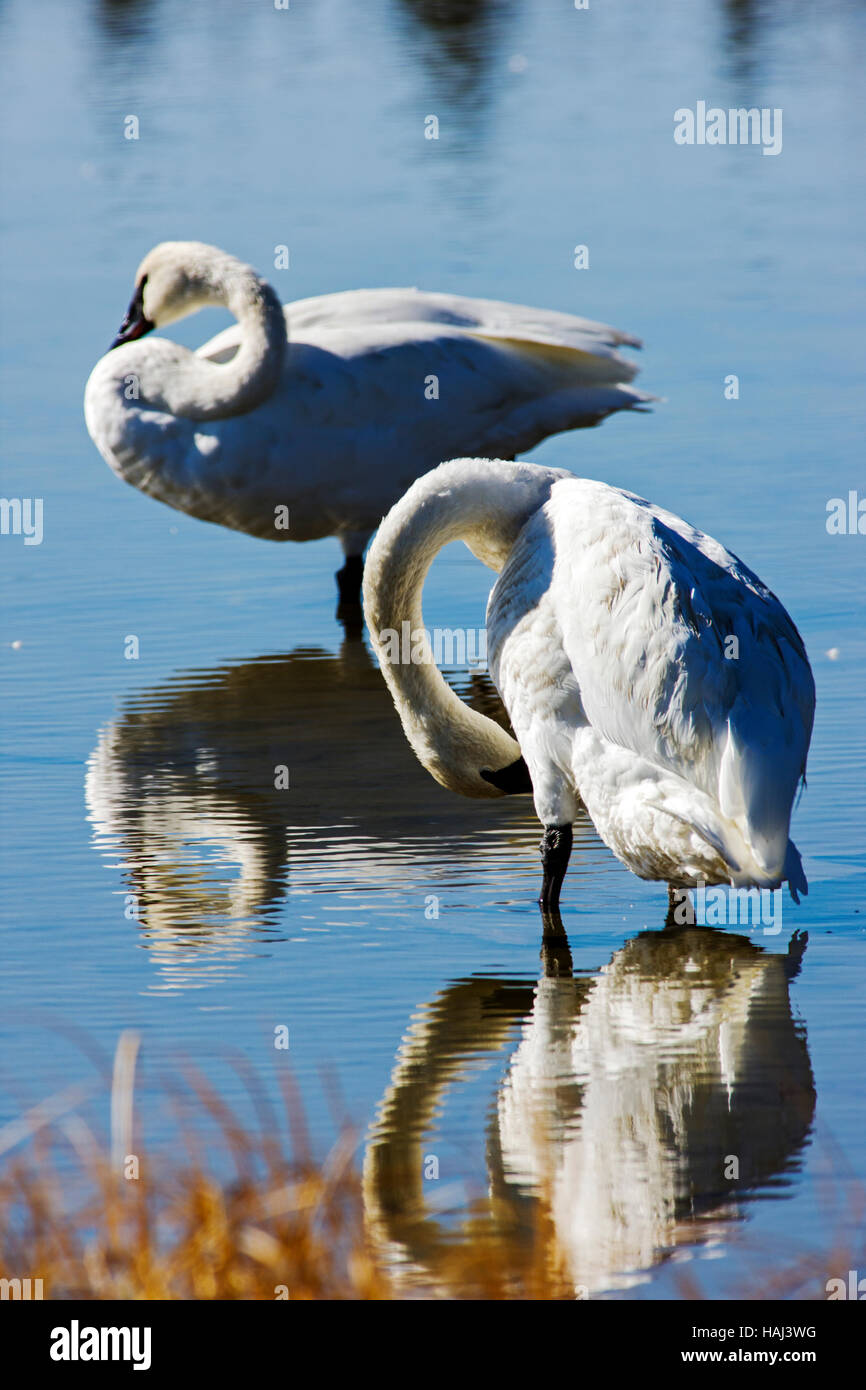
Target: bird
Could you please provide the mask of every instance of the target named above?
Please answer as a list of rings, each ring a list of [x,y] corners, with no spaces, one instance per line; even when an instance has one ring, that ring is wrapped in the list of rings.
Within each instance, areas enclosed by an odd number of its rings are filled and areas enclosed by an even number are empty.
[[[717,541],[663,508],[618,487],[530,463],[466,458],[446,462],[415,482],[380,525],[367,558],[363,591],[366,626],[407,737],[421,763],[443,785],[475,798],[530,793],[543,828],[541,911],[556,915],[581,802],[604,843],[636,876],[669,884],[669,905],[703,883],[774,889],[786,880],[796,902],[808,888],[799,853],[789,837],[793,800],[804,777],[815,708],[815,685],[802,638],[782,604],[751,570]],[[420,605],[424,578],[438,550],[459,538],[498,576],[486,606],[489,672],[510,718],[515,737],[460,701],[434,665]]]
[[[653,398],[628,385],[638,369],[616,349],[642,346],[638,339],[605,325],[560,312],[413,289],[349,290],[282,305],[272,287],[250,266],[218,248],[200,242],[170,241],[154,246],[138,267],[132,299],[111,349],[96,363],[85,388],[84,413],[89,434],[113,472],[132,485],[184,513],[261,538],[302,542],[336,535],[345,561],[336,578],[341,600],[359,605],[364,550],[379,521],[419,475],[462,452],[514,456],[554,433],[597,424],[613,411],[645,409]],[[237,322],[193,352],[166,338],[146,335],[208,305],[227,307]]]
[[[402,1289],[450,1298],[465,1296],[454,1248],[484,1240],[509,1250],[505,1279],[515,1276],[515,1233],[534,1234],[537,1242],[518,1242],[537,1268],[539,1236],[559,1257],[550,1263],[579,1298],[636,1286],[678,1249],[716,1243],[723,1228],[747,1215],[750,1194],[775,1192],[796,1163],[810,1134],[817,1099],[806,1037],[791,1009],[790,985],[801,969],[809,935],[794,931],[787,952],[766,951],[745,935],[686,925],[672,931],[646,930],[627,938],[604,965],[574,971],[572,959],[542,952],[543,974],[535,980],[492,973],[456,980],[415,1005],[366,1142],[362,1173],[366,1226],[376,1249],[397,1272]],[[488,1119],[483,1170],[469,1180],[481,1199],[444,1214],[433,1198],[427,1156],[459,1130],[461,1089],[477,1084],[480,1072],[496,1080],[479,1107]],[[735,1173],[725,1160],[738,1154]]]

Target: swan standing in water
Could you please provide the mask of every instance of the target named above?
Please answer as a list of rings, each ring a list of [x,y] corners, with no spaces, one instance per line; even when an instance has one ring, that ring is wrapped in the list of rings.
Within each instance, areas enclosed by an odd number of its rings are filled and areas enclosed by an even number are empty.
[[[472,797],[531,791],[544,829],[542,908],[556,910],[580,798],[604,841],[634,874],[684,888],[703,882],[774,888],[787,879],[794,897],[808,890],[798,852],[788,836],[793,799],[804,772],[814,713],[814,682],[801,637],[782,605],[751,571],[721,545],[672,514],[622,490],[560,471],[514,462],[464,459],[446,463],[416,482],[381,524],[367,559],[363,599],[371,638],[409,740],[420,760],[440,783]],[[424,578],[438,550],[459,538],[498,575],[487,606],[490,672],[509,714],[517,739],[459,701],[430,660],[401,663],[401,635],[412,632],[414,655],[424,650],[421,594]]]
[[[607,415],[651,399],[627,384],[638,370],[615,351],[618,346],[640,347],[639,341],[612,328],[558,312],[407,289],[358,290],[302,300],[282,307],[273,289],[249,266],[214,247],[195,242],[163,242],[138,267],[133,298],[112,348],[96,365],[86,386],[84,411],[89,432],[106,461],[121,478],[167,504],[194,516],[266,539],[304,541],[337,535],[346,560],[337,577],[342,601],[358,603],[365,547],[380,519],[416,478],[445,459],[464,453],[513,456],[557,432],[597,424]],[[238,322],[194,352],[162,337],[140,341],[152,331],[209,305],[226,306]]]

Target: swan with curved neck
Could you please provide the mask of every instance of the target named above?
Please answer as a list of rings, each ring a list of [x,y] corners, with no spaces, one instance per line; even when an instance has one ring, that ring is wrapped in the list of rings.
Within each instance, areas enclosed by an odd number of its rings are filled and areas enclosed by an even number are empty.
[[[90,434],[109,465],[126,481],[180,511],[266,539],[303,541],[337,535],[347,561],[339,577],[342,597],[358,602],[364,548],[380,519],[418,476],[445,459],[466,452],[510,455],[525,451],[553,433],[599,423],[607,415],[650,400],[628,384],[636,370],[616,349],[640,343],[615,329],[562,313],[451,295],[396,289],[350,291],[281,305],[273,289],[251,267],[215,247],[197,242],[165,242],[152,249],[138,269],[131,303],[111,350],[95,366],[85,391],[85,417]],[[237,323],[194,352],[151,332],[209,305],[229,308]]]
[[[814,682],[801,638],[785,609],[755,575],[717,542],[668,512],[624,491],[557,470],[498,460],[459,459],[442,465],[416,483],[382,522],[367,559],[363,600],[370,636],[410,744],[437,781],[466,795],[488,797],[531,790],[544,831],[542,907],[556,909],[581,800],[605,843],[635,874],[680,888],[717,883],[773,888],[787,879],[794,897],[808,888],[789,829],[794,794],[804,775],[814,713]],[[487,615],[489,667],[515,730],[516,742],[492,721],[466,707],[446,684],[424,645],[421,594],[426,574],[439,548],[458,538],[499,575],[489,598]],[[411,661],[392,638],[407,620],[414,636]]]
[[[196,421],[214,420],[250,412],[273,392],[279,380],[287,346],[283,309],[273,289],[249,267],[216,249],[197,243],[163,243],[148,254],[137,271],[135,292],[112,349],[140,340],[147,334],[206,307],[225,307],[233,314],[240,328],[238,351],[226,362],[214,362],[167,340],[155,339],[124,354],[122,361],[136,364],[138,398],[173,416]]]

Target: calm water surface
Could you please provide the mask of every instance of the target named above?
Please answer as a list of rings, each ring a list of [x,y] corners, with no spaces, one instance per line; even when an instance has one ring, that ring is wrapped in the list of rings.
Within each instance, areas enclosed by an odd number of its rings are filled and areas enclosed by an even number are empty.
[[[358,1125],[371,1229],[411,1280],[437,1270],[472,1214],[520,1237],[544,1180],[573,1282],[613,1297],[673,1296],[682,1260],[707,1292],[731,1295],[769,1279],[783,1254],[825,1246],[866,1167],[864,1127],[866,537],[827,535],[827,499],[866,489],[863,445],[862,143],[866,10],[861,4],[625,3],[577,12],[563,0],[296,2],[284,13],[265,3],[8,3],[3,6],[2,434],[5,495],[44,498],[44,543],[2,536],[3,773],[0,1125],[91,1069],[81,1040],[110,1054],[123,1027],[142,1033],[139,1114],[151,1148],[173,1143],[161,1082],[189,1058],[245,1113],[249,1102],[227,1055],[242,1052],[272,1081],[289,1058],[317,1147],[325,1153],[338,1123],[324,1075],[337,1077],[345,1110]],[[286,299],[361,285],[413,284],[585,312],[644,338],[641,384],[665,399],[654,411],[546,442],[535,458],[633,488],[712,531],[758,570],[799,623],[814,665],[819,701],[808,784],[793,823],[812,889],[800,908],[786,900],[779,934],[733,926],[664,933],[665,888],[635,880],[581,824],[563,902],[572,958],[539,956],[537,825],[528,800],[478,805],[446,793],[414,761],[365,642],[343,633],[333,614],[337,543],[274,547],[189,520],[120,485],[87,439],[80,406],[85,378],[116,332],[141,255],[159,239],[211,240],[256,264]],[[784,149],[676,147],[672,112],[696,103],[783,108]],[[441,555],[424,596],[429,625],[478,627],[491,577],[459,546]],[[193,346],[227,321],[212,310],[170,331]],[[491,699],[478,671],[448,672],[466,698]],[[272,270],[276,245],[290,246],[291,269]],[[271,1045],[278,1024],[290,1028],[288,1055]],[[126,115],[139,116],[140,140],[122,138]],[[426,115],[439,116],[440,140],[423,139]],[[575,245],[589,246],[590,269],[574,270]],[[273,787],[275,765],[290,767],[290,789]],[[739,1179],[721,1177],[729,1154],[740,1156]],[[728,374],[739,376],[739,400],[723,396]],[[127,635],[139,637],[139,659],[123,658]]]

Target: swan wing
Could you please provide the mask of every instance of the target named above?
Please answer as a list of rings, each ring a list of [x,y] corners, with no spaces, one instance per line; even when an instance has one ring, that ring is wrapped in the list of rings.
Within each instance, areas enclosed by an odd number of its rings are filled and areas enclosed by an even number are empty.
[[[562,312],[492,300],[423,291],[413,288],[352,290],[294,301],[284,307],[290,337],[308,338],[310,334],[374,325],[439,324],[504,339],[593,351],[608,355],[621,346],[641,348],[640,339],[602,323]],[[198,350],[206,357],[239,339],[238,325],[233,325]],[[638,369],[625,358],[619,361],[629,380]]]
[[[533,447],[549,434],[596,423],[616,410],[638,407],[650,397],[628,385],[637,369],[615,349],[638,341],[614,329],[565,314],[488,301],[407,290],[352,291],[298,302],[285,308],[289,341],[282,398],[296,423],[307,416],[316,427],[341,426],[359,443],[365,430],[380,429],[379,453],[394,446],[414,449],[417,466],[408,479],[450,457],[468,455],[512,457]],[[241,332],[235,324],[197,350],[199,355],[218,362],[228,361],[238,348]],[[399,439],[400,426],[412,427],[414,442]]]
[[[489,340],[517,354],[548,362],[567,378],[577,373],[602,385],[620,385],[634,378],[639,368],[616,350],[620,347],[642,347],[639,339],[607,324],[550,309],[534,309],[526,304],[511,304],[498,300],[426,292],[415,289],[354,289],[340,293],[301,299],[285,306],[286,330],[292,342],[309,342],[339,352],[344,342],[353,355],[366,334],[371,348],[430,340],[430,328],[442,328],[451,339],[466,335]],[[199,355],[214,361],[227,361],[239,348],[240,328],[235,323],[199,348]]]
[[[785,609],[754,573],[720,544],[673,515],[633,495],[594,481],[570,479],[556,483],[547,504],[525,528],[512,559],[519,565],[523,545],[551,555],[549,597],[561,641],[561,652],[578,686],[581,716],[608,742],[704,791],[724,821],[735,823],[758,864],[777,871],[786,860],[791,803],[805,768],[814,712],[814,682],[800,635]]]

